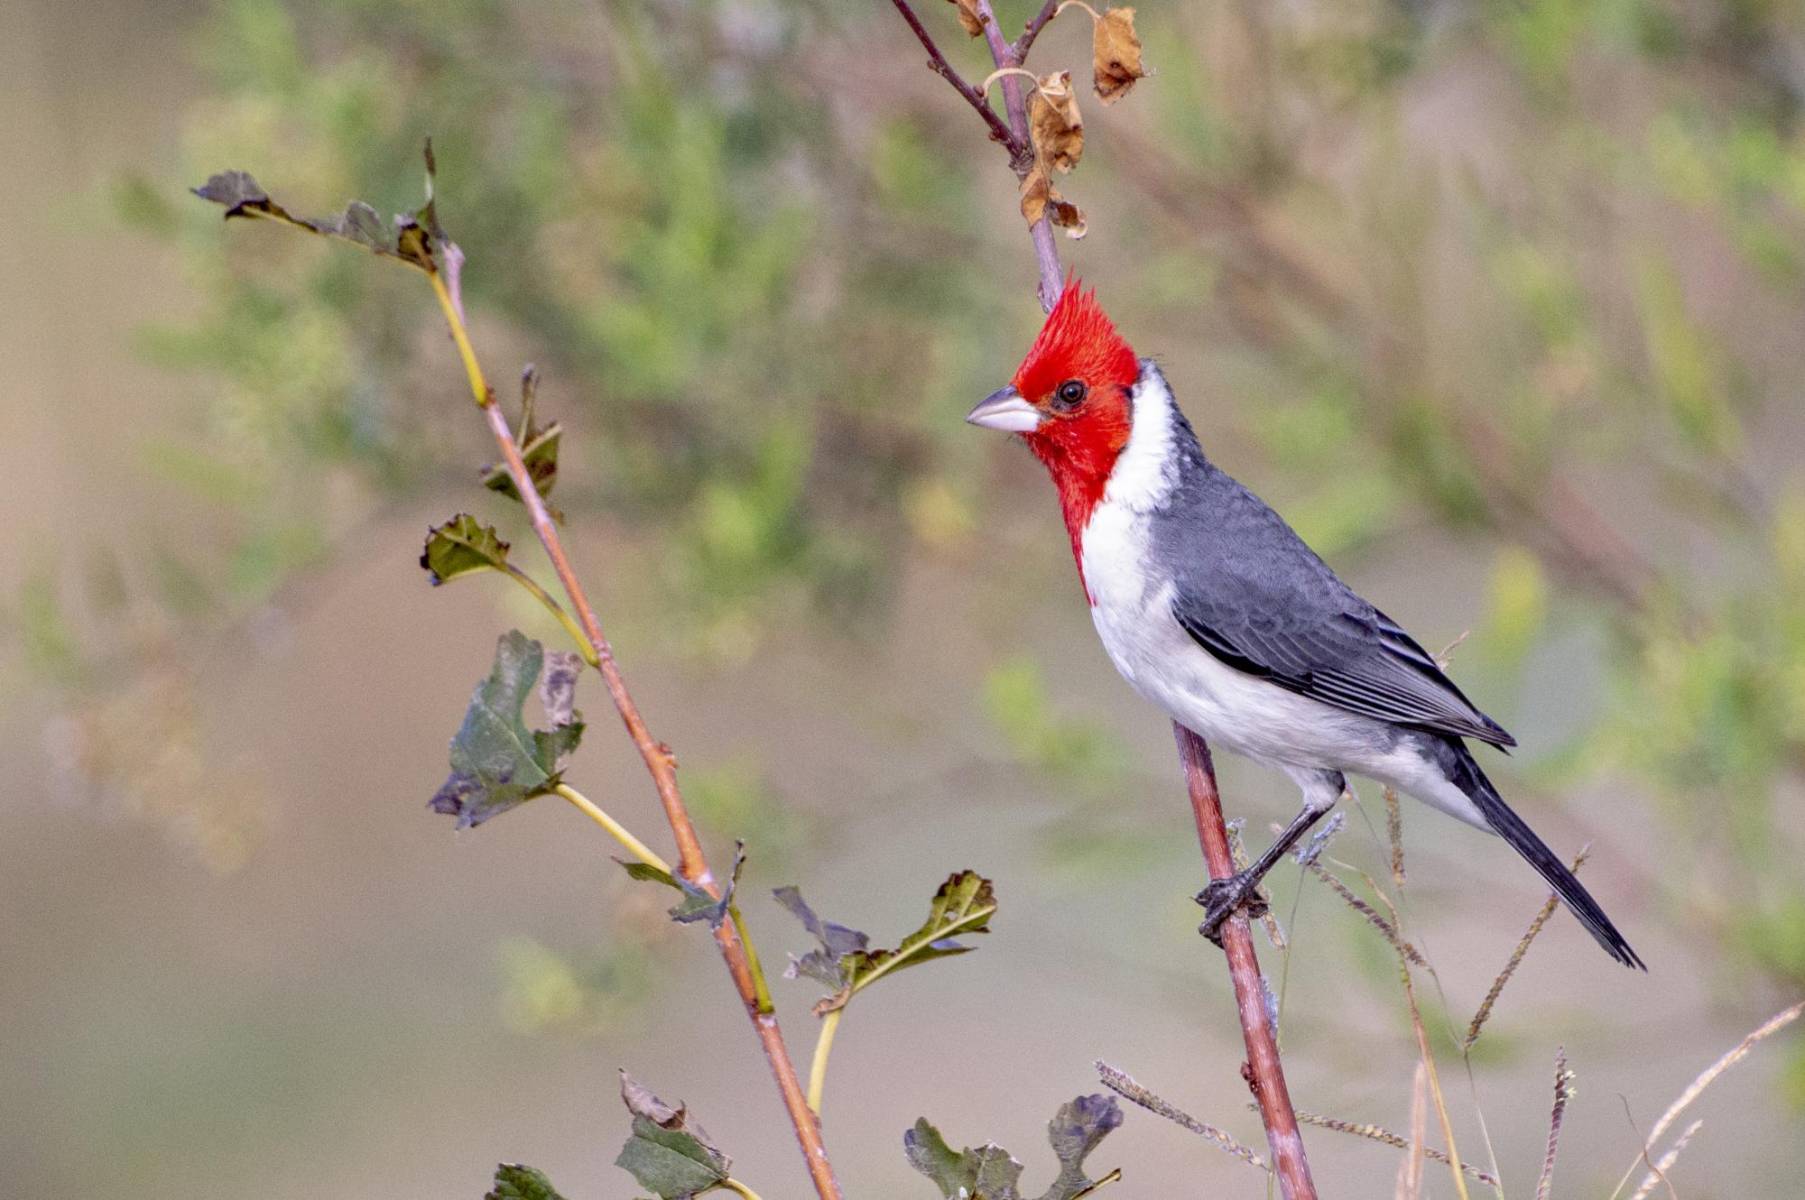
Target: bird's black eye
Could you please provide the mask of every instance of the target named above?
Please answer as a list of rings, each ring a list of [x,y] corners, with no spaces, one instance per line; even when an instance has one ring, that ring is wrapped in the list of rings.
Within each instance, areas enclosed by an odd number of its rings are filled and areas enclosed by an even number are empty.
[[[1087,391],[1086,385],[1081,380],[1073,379],[1064,382],[1056,390],[1053,401],[1055,407],[1061,411],[1069,412],[1077,408],[1084,401]]]

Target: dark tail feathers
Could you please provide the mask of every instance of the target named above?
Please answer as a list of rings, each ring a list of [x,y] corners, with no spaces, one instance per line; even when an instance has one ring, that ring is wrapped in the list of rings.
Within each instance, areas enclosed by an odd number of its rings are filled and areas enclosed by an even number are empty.
[[[1449,738],[1445,743],[1453,752],[1447,764],[1451,780],[1471,799],[1493,829],[1537,871],[1609,955],[1626,966],[1647,970],[1646,966],[1591,895],[1537,834],[1506,804],[1462,742]]]

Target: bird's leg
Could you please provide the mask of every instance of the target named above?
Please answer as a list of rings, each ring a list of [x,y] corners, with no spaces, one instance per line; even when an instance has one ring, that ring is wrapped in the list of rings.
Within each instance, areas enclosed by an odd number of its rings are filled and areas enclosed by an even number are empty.
[[[1213,879],[1193,899],[1206,910],[1198,931],[1220,947],[1220,925],[1235,912],[1243,909],[1252,917],[1263,916],[1267,910],[1266,901],[1259,891],[1260,881],[1337,802],[1345,786],[1345,781],[1339,772],[1322,772],[1319,779],[1306,784],[1304,804],[1298,814],[1258,859],[1248,867],[1225,879]]]

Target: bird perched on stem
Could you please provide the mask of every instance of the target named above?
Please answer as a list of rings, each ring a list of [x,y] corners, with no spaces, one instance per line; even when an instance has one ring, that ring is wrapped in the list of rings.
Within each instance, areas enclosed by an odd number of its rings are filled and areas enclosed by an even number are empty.
[[[1479,828],[1497,833],[1535,868],[1614,960],[1637,968],[1644,965],[1587,890],[1496,791],[1467,747],[1466,738],[1507,749],[1516,739],[1471,703],[1429,654],[1390,618],[1349,589],[1273,509],[1209,461],[1154,362],[1136,356],[1090,293],[1069,282],[1011,383],[975,406],[970,423],[1019,435],[1046,467],[1055,485],[1094,623],[1113,664],[1134,688],[1196,734],[1288,774],[1302,790],[1302,810],[1268,850],[1245,870],[1204,890],[1204,932],[1213,938],[1230,912],[1257,900],[1259,879],[1338,801],[1349,771],[1377,780]]]

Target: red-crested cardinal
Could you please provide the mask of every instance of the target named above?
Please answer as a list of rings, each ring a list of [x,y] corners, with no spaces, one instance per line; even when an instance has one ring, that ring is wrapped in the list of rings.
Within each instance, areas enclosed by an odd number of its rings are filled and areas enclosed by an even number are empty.
[[[1138,359],[1096,301],[1074,281],[1068,284],[1010,385],[990,395],[968,414],[971,424],[1017,434],[1046,467],[1055,485],[1095,627],[1116,668],[1139,693],[1203,738],[1287,773],[1303,791],[1301,813],[1255,863],[1230,880],[1215,882],[1197,897],[1207,910],[1203,931],[1215,938],[1222,919],[1257,896],[1258,881],[1344,794],[1344,770],[1372,778],[1504,839],[1535,868],[1613,958],[1631,967],[1644,965],[1586,889],[1496,791],[1464,744],[1467,737],[1505,749],[1516,740],[1470,702],[1424,649],[1387,616],[1347,587],[1274,510],[1208,460],[1153,360]]]

